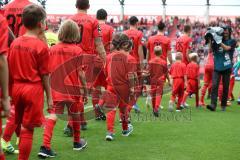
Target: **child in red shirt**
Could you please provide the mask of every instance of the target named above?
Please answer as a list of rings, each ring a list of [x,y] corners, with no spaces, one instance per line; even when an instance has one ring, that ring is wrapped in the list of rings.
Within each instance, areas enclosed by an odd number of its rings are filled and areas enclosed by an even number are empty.
[[[176,55],[176,62],[172,64],[171,68],[170,69],[170,73],[171,77],[173,80],[171,100],[169,102],[169,110],[171,113],[174,109],[174,104],[177,96],[178,99],[177,106],[176,108],[178,112],[181,109],[180,106],[183,98],[184,92],[185,77],[186,71],[186,67],[185,63],[182,62],[182,53],[178,52]]]
[[[51,83],[51,90],[52,92],[54,105],[52,109],[48,110],[50,114],[46,120],[45,125],[43,137],[43,144],[40,149],[39,156],[44,158],[51,157],[55,157],[56,155],[51,148],[51,141],[54,127],[56,123],[57,119],[57,115],[62,115],[64,112],[65,106],[68,111],[69,118],[73,119],[72,120],[73,132],[73,149],[78,151],[84,149],[88,143],[84,139],[80,139],[80,131],[79,114],[83,107],[81,96],[82,94],[77,92],[80,91],[79,85],[83,89],[86,94],[86,84],[85,75],[81,67],[82,49],[75,44],[80,40],[80,35],[77,24],[71,20],[66,20],[59,29],[58,38],[60,42],[50,49],[50,56],[51,60],[50,64],[51,75],[50,79]],[[60,81],[64,79],[64,83],[56,83],[56,80]]]
[[[107,86],[107,90],[104,94],[97,107],[95,108],[100,108],[104,107],[104,109],[108,109],[107,118],[107,128],[108,132],[106,136],[106,140],[111,141],[115,138],[113,137],[114,133],[114,123],[116,112],[116,106],[118,106],[120,112],[120,116],[122,123],[122,136],[128,136],[132,133],[133,129],[132,125],[128,124],[128,106],[134,105],[137,99],[134,99],[135,95],[135,90],[138,83],[137,76],[137,61],[133,57],[129,55],[132,45],[131,40],[124,34],[116,34],[113,39],[113,46],[114,51],[107,56],[106,64]]]
[[[156,56],[149,61],[149,70],[150,76],[151,92],[152,102],[153,112],[154,116],[158,117],[159,116],[159,112],[160,102],[163,90],[164,84],[164,80],[162,79],[166,79],[163,77],[168,77],[168,72],[167,65],[166,61],[161,58],[162,53],[162,49],[161,46],[156,46],[154,49],[155,55]]]
[[[15,123],[22,126],[20,134],[19,153],[18,160],[28,160],[29,158],[32,147],[34,128],[42,126],[44,117],[43,113],[44,103],[44,91],[46,92],[47,102],[49,108],[53,106],[52,97],[50,92],[49,77],[49,52],[47,44],[38,38],[40,34],[42,35],[46,27],[46,14],[45,10],[41,7],[37,5],[30,5],[24,8],[22,18],[23,24],[27,30],[26,34],[16,39],[12,44],[10,50],[9,57],[9,61],[10,73],[13,80],[12,95],[13,102],[15,106]]]
[[[196,107],[199,107],[199,87],[200,83],[199,72],[199,65],[197,64],[198,58],[198,54],[196,53],[191,53],[189,56],[191,61],[187,66],[186,70],[187,82],[186,90],[184,94],[181,106],[182,108],[186,107],[185,103],[186,103],[187,98],[189,94],[195,94],[196,96]]]

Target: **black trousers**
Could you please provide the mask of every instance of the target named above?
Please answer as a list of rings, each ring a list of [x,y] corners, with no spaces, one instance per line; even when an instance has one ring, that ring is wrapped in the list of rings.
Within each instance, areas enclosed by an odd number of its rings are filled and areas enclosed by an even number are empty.
[[[229,70],[221,71],[214,71],[213,76],[212,85],[211,102],[212,107],[215,107],[216,109],[217,103],[218,93],[220,80],[222,80],[223,87],[223,91],[221,105],[222,107],[226,107],[227,105],[228,96],[229,88],[230,77],[231,73],[231,69],[227,69]]]

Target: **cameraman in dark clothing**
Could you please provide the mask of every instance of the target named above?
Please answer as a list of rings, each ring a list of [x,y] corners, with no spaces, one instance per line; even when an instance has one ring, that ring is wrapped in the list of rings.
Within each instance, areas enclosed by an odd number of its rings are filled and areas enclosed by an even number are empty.
[[[236,45],[236,41],[233,39],[231,39],[231,33],[232,31],[230,27],[226,26],[221,28],[223,28],[223,35],[221,36],[217,34],[213,34],[212,38],[207,38],[209,45],[211,48],[213,52],[214,58],[214,68],[213,79],[212,84],[213,82],[212,88],[211,101],[211,105],[207,105],[207,109],[211,111],[215,111],[217,106],[218,91],[219,85],[220,80],[222,80],[223,88],[223,92],[222,96],[221,107],[222,111],[225,111],[226,109],[228,97],[229,87],[230,75],[232,70],[233,64],[233,56]]]

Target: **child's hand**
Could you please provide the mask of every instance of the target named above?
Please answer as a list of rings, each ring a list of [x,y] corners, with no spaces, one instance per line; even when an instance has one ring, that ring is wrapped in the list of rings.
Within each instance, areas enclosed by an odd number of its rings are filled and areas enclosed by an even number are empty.
[[[53,102],[52,97],[51,97],[47,98],[48,111],[49,110],[53,108]]]

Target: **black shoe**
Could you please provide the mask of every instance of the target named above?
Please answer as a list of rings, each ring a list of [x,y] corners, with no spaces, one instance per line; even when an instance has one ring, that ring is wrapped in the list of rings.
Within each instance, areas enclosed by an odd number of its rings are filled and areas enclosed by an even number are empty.
[[[99,115],[99,117],[102,118],[100,119],[105,121],[106,119],[105,113],[104,112],[102,108],[101,109],[101,105],[100,107],[97,103],[95,106],[95,108],[96,110]]]
[[[101,121],[102,120],[101,117],[96,117],[95,120],[97,121]]]
[[[153,111],[154,118],[155,117],[159,117],[159,112],[157,111]]]
[[[106,121],[106,116],[104,115],[102,115],[101,118],[102,121]]]
[[[83,131],[87,130],[87,124],[81,124],[81,130]]]
[[[211,111],[216,111],[216,107],[214,107],[211,105],[207,105],[207,109]]]
[[[38,157],[43,158],[52,158],[56,157],[56,153],[50,149],[45,148],[47,147],[42,146],[41,145],[40,150],[38,154]]]
[[[80,142],[74,142],[73,146],[73,150],[77,151],[84,150],[82,149],[86,148],[87,144],[87,141],[86,141],[83,139],[82,138]]]

